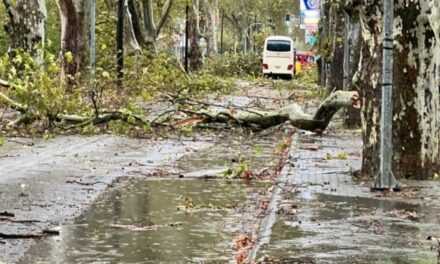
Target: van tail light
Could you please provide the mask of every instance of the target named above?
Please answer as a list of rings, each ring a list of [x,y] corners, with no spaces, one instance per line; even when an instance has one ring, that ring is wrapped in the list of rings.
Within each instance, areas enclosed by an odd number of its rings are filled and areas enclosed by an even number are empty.
[[[268,69],[269,68],[268,64],[262,64],[263,69]]]
[[[294,65],[293,64],[289,64],[288,66],[288,70],[293,70]]]

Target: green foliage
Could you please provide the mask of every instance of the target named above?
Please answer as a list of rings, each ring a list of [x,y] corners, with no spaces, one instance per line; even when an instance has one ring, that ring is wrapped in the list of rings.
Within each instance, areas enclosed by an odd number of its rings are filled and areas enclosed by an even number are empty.
[[[245,178],[245,174],[249,172],[249,165],[248,161],[247,161],[242,158],[240,158],[240,162],[235,166],[231,168],[230,168],[223,173],[223,177],[227,178],[226,179]]]
[[[62,113],[69,112],[69,110],[76,110],[81,109],[82,103],[78,93],[67,93],[66,89],[60,80],[60,68],[53,54],[46,52],[44,54],[43,62],[39,63],[30,55],[22,51],[15,51],[14,57],[10,58],[7,54],[0,58],[0,77],[9,80],[13,88],[9,90],[9,96],[13,98],[28,109],[34,116],[51,122],[57,114]]]
[[[296,80],[303,84],[308,85],[316,85],[318,82],[318,70],[316,66],[312,66],[312,67],[304,69],[295,76]]]
[[[1,136],[0,137],[0,147],[3,146],[6,142],[5,138]]]
[[[187,95],[195,96],[204,94],[208,92],[217,92],[224,93],[231,89],[232,86],[230,81],[224,79],[214,75],[212,73],[203,71],[192,75],[187,75],[183,70],[176,59],[166,53],[162,53],[152,58],[147,56],[138,57],[132,56],[127,63],[126,78],[125,85],[131,94],[143,99],[149,99],[160,93],[177,93],[183,96]]]
[[[98,67],[96,73],[96,81],[92,82],[82,76],[87,76],[86,72],[81,73],[73,84],[67,84],[61,80],[61,70],[59,66],[59,62],[54,55],[46,51],[42,62],[38,62],[31,55],[18,50],[13,58],[7,55],[0,57],[0,78],[8,80],[14,88],[7,91],[8,96],[26,108],[32,121],[37,120],[42,120],[42,131],[60,121],[56,118],[61,114],[73,114],[91,118],[101,111],[109,111],[116,110],[122,113],[127,119],[120,121],[113,121],[107,126],[101,126],[97,128],[93,125],[77,126],[82,134],[95,134],[104,129],[118,134],[147,133],[151,131],[151,127],[145,122],[141,122],[146,114],[142,107],[142,102],[154,100],[159,94],[170,93],[185,97],[195,97],[210,93],[221,93],[228,92],[233,86],[229,80],[204,72],[187,75],[174,58],[164,53],[153,57],[144,55],[134,56],[127,56],[125,68],[124,87],[122,91],[116,84],[116,73],[110,68]],[[67,53],[63,56],[68,60],[72,59],[72,53]]]
[[[225,53],[225,54],[216,56],[211,58],[208,58],[204,66],[204,72],[214,75],[226,77],[239,77],[241,78],[250,76],[255,77],[261,75],[261,57],[254,54],[235,54]]]
[[[9,38],[6,33],[3,29],[3,23],[0,27],[0,54],[5,54],[8,48]],[[7,20],[7,13],[3,4],[0,4],[0,23],[8,21]]]

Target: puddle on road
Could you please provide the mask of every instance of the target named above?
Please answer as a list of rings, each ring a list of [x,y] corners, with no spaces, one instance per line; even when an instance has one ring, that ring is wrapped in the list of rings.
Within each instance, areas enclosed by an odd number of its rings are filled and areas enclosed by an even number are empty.
[[[215,146],[200,151],[194,154],[185,156],[177,162],[177,166],[180,171],[194,171],[194,169],[199,170],[210,170],[235,167],[241,161],[245,163],[255,172],[257,172],[265,168],[270,168],[276,165],[279,160],[279,155],[276,155],[277,147],[278,144],[282,143],[282,135],[278,135],[279,139],[272,135],[272,137],[258,137],[246,139],[242,138],[238,139],[234,137],[226,137],[218,142]]]
[[[228,182],[221,180],[155,180],[151,181],[134,181],[129,186],[108,193],[84,215],[78,219],[75,224],[62,227],[61,236],[51,239],[32,249],[22,263],[211,263],[224,263],[233,259],[232,245],[233,237],[240,232],[239,220],[242,215],[242,210],[251,195],[266,187],[263,183],[246,184],[242,182]],[[147,226],[152,226],[154,230],[143,230]],[[188,209],[177,209],[186,205]]]
[[[60,236],[47,239],[38,243],[30,249],[20,263],[160,263],[221,263],[234,262],[233,241],[238,234],[249,233],[257,222],[255,215],[261,194],[267,190],[270,183],[263,181],[252,181],[248,183],[241,180],[226,180],[221,175],[222,169],[238,167],[243,163],[256,172],[266,169],[271,172],[275,169],[280,157],[276,152],[278,144],[283,142],[283,133],[277,132],[269,136],[253,136],[245,137],[238,135],[219,137],[211,148],[196,152],[158,169],[164,172],[160,179],[132,178],[128,184],[109,191],[99,198],[94,205],[71,225],[62,226]],[[178,172],[172,175],[183,175],[184,179],[173,179],[167,172]],[[209,176],[221,176],[217,179],[204,180],[205,173]],[[177,210],[182,206],[193,207],[188,210]]]

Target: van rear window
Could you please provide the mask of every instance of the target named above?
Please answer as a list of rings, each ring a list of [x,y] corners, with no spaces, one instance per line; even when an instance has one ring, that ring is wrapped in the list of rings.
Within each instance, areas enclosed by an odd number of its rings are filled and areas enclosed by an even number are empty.
[[[282,40],[269,40],[267,43],[267,49],[268,51],[279,52],[287,52],[291,51],[291,43],[290,41]]]

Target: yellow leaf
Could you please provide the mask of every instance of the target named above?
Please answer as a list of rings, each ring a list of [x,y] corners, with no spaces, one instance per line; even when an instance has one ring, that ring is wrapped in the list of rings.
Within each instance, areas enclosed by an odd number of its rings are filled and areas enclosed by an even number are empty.
[[[65,53],[64,57],[67,63],[69,63],[69,64],[73,62],[73,53],[69,51]]]

